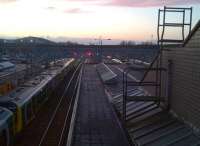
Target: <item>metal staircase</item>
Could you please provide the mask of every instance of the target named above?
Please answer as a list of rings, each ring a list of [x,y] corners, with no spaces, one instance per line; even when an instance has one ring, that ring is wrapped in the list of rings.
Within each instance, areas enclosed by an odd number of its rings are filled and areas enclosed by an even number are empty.
[[[171,85],[170,80],[171,72],[170,68],[171,64],[170,60],[167,68],[163,68],[163,51],[165,51],[168,49],[165,49],[165,45],[172,45],[176,44],[181,45],[183,44],[186,37],[185,38],[187,30],[189,35],[190,31],[191,33],[192,13],[192,8],[182,8],[168,7],[164,7],[164,9],[159,9],[158,14],[158,20],[157,33],[158,41],[157,41],[159,48],[158,52],[151,63],[149,67],[140,67],[140,68],[132,66],[125,68],[123,72],[123,120],[126,121],[126,117],[127,107],[128,102],[156,102],[158,106],[163,105],[161,106],[169,110],[169,107],[168,98],[170,94],[170,87]],[[141,88],[145,89],[150,87],[154,90],[153,92],[153,96],[152,94],[148,94],[140,96],[132,96],[128,94],[128,90],[133,87],[136,88]],[[177,28],[181,29],[181,34],[180,39],[172,39],[166,38],[166,28]],[[169,13],[173,14],[175,13],[181,15],[182,17],[181,16],[182,21],[180,22],[168,22],[167,17]],[[129,79],[131,74],[138,71],[142,73],[143,73],[143,75],[142,79],[138,81],[134,81]],[[146,78],[150,73],[152,77],[150,81]]]

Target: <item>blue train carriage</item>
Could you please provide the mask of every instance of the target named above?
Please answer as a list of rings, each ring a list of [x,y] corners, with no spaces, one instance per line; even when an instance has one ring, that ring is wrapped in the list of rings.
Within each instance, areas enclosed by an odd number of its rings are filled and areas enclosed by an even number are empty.
[[[69,72],[73,71],[73,67],[77,65],[74,64],[77,64],[77,60],[76,60],[72,58],[67,58],[69,59],[64,59],[56,61],[53,66],[52,64],[51,67],[45,71],[40,74],[47,75],[51,75],[51,79],[48,83],[47,88],[48,88],[47,90],[48,92],[47,93],[49,98],[52,94],[54,90],[55,92],[56,87],[64,80],[64,77],[68,76],[68,73],[70,78],[70,76]]]
[[[53,69],[53,74],[52,71],[48,70],[44,73],[27,82],[23,85],[19,87],[3,98],[0,98],[0,106],[2,106],[8,109],[13,112],[14,116],[13,121],[14,121],[13,132],[15,134],[20,132],[26,124],[27,125],[35,116],[35,115],[44,103],[46,101],[47,101],[50,95],[48,94],[55,88],[54,86],[58,84],[59,80],[56,78],[61,74],[63,74],[64,70],[65,69],[69,70],[69,69],[72,63],[73,65],[74,60],[70,58],[70,60],[63,62],[63,66],[57,67]]]
[[[26,85],[35,85],[34,89],[32,90],[30,94],[29,93],[26,94],[29,94],[29,95],[28,99],[32,99],[33,100],[33,104],[34,110],[35,111],[37,112],[41,107],[49,98],[50,97],[53,90],[52,85],[52,80],[54,80],[54,77],[55,75],[51,73],[50,74],[48,70],[47,72],[43,73],[42,73],[36,77],[34,78],[36,79],[32,80],[25,84]],[[21,97],[26,96],[28,95],[21,95]],[[25,94],[27,93],[23,93]]]
[[[75,60],[73,59],[65,59],[61,60],[58,62],[53,65],[55,66],[53,66],[48,70],[51,70],[51,75],[53,76],[53,80],[52,78],[50,85],[51,83],[52,86],[53,91],[61,82],[64,78],[69,72],[71,70],[71,66],[74,64]]]
[[[29,87],[19,87],[17,89],[5,97],[0,99],[0,106],[2,106],[8,109],[13,112],[14,116],[14,120],[13,118],[14,123],[13,130],[14,134],[16,134],[21,131],[23,127],[27,122],[27,113],[25,112],[30,111],[28,112],[32,111],[32,104],[31,106],[28,104],[32,103],[32,100],[27,98],[31,96],[29,96],[27,95],[26,99],[21,97],[21,93],[22,95],[26,90],[29,91],[29,88],[32,89]],[[30,109],[31,107],[31,111]]]
[[[56,78],[59,74],[63,72],[63,65],[62,67],[47,70],[39,75],[33,79],[27,82],[22,86],[15,90],[15,92],[13,92],[9,95],[13,98],[12,102],[16,104],[17,108],[16,125],[16,132],[20,132],[22,128],[26,125],[33,119],[35,115],[42,106],[48,99],[51,95],[52,91],[55,89],[55,85],[59,82]],[[74,61],[72,60],[69,61],[65,63],[67,64],[64,68],[68,68],[66,67]]]
[[[56,67],[61,69],[58,70],[58,72],[56,76],[56,80],[58,84],[62,81],[67,73],[71,70],[71,66],[74,64],[75,60],[76,59],[70,59],[72,58],[68,59],[64,59],[59,62],[55,65],[55,69]]]
[[[0,107],[7,109],[11,112],[12,112],[13,116],[13,120],[12,118],[13,122],[13,125],[12,130],[15,135],[16,132],[16,123],[15,122],[18,117],[17,116],[17,105],[16,104],[12,102],[12,98],[11,98],[7,96],[3,96],[3,98],[1,95],[0,100]]]
[[[12,145],[13,141],[13,139],[14,135],[12,130],[13,124],[13,113],[9,110],[2,107],[0,107],[0,146],[8,146]]]
[[[60,82],[58,77],[61,72],[61,67],[55,66],[52,67],[44,72],[41,73],[41,75],[47,75],[51,76],[51,80],[48,82],[49,94],[51,94]]]
[[[51,79],[51,76],[47,75],[41,75],[19,87],[15,90],[9,94],[5,97],[0,99],[0,106],[2,106],[9,109],[10,110],[14,113],[14,125],[13,130],[15,134],[21,131],[23,127],[29,123],[34,117],[37,112],[48,98],[48,94],[47,96],[48,90],[48,83]]]
[[[37,76],[34,80],[28,82],[22,86],[20,87],[14,92],[10,95],[13,99],[12,102],[16,104],[17,108],[17,114],[15,122],[16,126],[16,131],[19,132],[23,129],[22,128],[29,124],[29,123],[35,116],[35,115],[42,106],[48,99],[49,97],[48,93],[50,89],[48,88],[48,84],[52,78],[51,77],[50,75],[39,75],[41,76]]]
[[[41,89],[41,87],[44,89],[42,90],[43,92],[42,94],[48,98],[45,98],[47,101],[49,97],[51,97],[53,92],[54,92],[55,89],[58,84],[58,81],[56,81],[57,70],[48,70],[46,71],[41,73],[40,75],[43,75],[48,76],[48,80],[47,78],[43,83],[43,85],[44,86],[40,86]],[[40,100],[45,99],[43,98],[45,97],[41,96],[42,99]]]
[[[62,59],[64,60],[59,60],[59,63],[58,61],[48,69],[40,74],[43,75],[47,75],[51,76],[51,80],[48,83],[48,92],[50,96],[51,94],[64,78],[64,76],[66,76],[70,69],[71,64],[73,64],[74,60],[75,59]]]

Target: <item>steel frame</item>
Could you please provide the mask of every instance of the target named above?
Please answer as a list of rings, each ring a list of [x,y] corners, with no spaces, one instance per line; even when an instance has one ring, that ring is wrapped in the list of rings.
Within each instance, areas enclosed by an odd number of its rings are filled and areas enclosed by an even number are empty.
[[[159,9],[158,12],[158,18],[157,35],[158,39],[157,43],[159,47],[159,50],[157,54],[148,68],[143,68],[129,67],[124,69],[123,74],[123,113],[123,119],[126,123],[126,103],[132,101],[142,101],[146,102],[153,101],[158,103],[158,107],[160,104],[160,102],[169,102],[169,99],[170,93],[167,93],[164,98],[160,97],[162,96],[162,87],[163,83],[162,76],[164,71],[168,77],[171,73],[171,70],[169,74],[169,71],[167,69],[163,68],[163,57],[164,45],[169,44],[183,44],[185,40],[185,31],[187,26],[189,29],[189,34],[191,33],[192,19],[192,7],[188,8],[167,7],[165,6],[163,10]],[[155,87],[155,96],[142,96],[140,100],[140,96],[134,96],[132,97],[128,96],[128,86],[141,87],[150,86]],[[178,39],[164,39],[165,31],[166,27],[171,27],[182,28],[182,33],[181,31],[182,39],[176,40]],[[168,22],[166,21],[166,17],[167,13],[177,13],[182,14],[182,23],[174,23]],[[128,81],[128,75],[134,71],[144,71],[144,74],[142,78],[139,82],[133,81]],[[152,82],[148,82],[144,81],[146,77],[149,72],[156,72],[156,77],[155,81]],[[169,81],[165,82],[168,84],[166,85],[165,86],[166,90],[164,90],[170,92],[169,82],[170,76],[165,79]],[[186,22],[186,12],[189,13],[189,22]],[[165,109],[169,109],[169,103],[164,104],[168,107]],[[161,17],[163,21],[161,23]],[[160,28],[161,30],[162,28],[161,33],[160,32]],[[167,99],[168,100],[163,100],[163,99]]]

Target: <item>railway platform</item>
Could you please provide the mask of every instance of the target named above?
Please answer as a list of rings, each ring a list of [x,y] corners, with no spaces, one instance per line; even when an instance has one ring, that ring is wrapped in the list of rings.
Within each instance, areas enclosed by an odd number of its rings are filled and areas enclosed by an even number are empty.
[[[103,85],[97,73],[94,65],[89,64],[85,64],[83,71],[82,80],[80,89],[80,93],[76,116],[75,123],[72,140],[72,145],[75,146],[128,146],[129,144],[126,136],[114,111],[111,106],[105,93]]]

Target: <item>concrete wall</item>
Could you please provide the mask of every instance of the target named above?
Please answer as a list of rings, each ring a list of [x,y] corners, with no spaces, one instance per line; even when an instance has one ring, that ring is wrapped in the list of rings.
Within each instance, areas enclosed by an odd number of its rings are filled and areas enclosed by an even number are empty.
[[[167,51],[163,53],[163,61],[164,67],[168,68],[168,60],[172,60],[172,75],[171,79],[172,79],[171,93],[170,100],[171,110],[180,118],[184,120],[190,124],[195,128],[199,128],[200,130],[200,27],[194,34],[194,35],[188,42],[185,47],[181,48],[170,48],[171,51]]]

